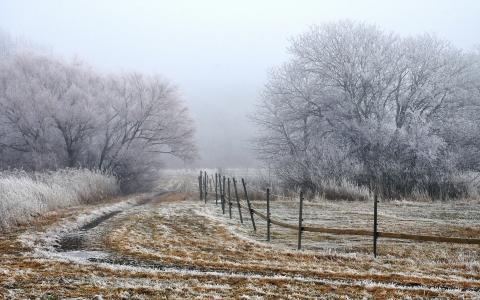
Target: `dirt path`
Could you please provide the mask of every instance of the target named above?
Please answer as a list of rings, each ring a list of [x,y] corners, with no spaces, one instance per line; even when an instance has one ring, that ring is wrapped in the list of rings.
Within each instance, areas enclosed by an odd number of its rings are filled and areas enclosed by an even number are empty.
[[[377,299],[438,297],[443,298],[480,298],[480,275],[452,270],[439,264],[435,270],[427,270],[404,261],[373,260],[368,256],[357,256],[332,253],[300,252],[280,248],[256,241],[247,234],[239,234],[234,225],[210,212],[213,207],[206,207],[197,201],[185,200],[185,194],[163,193],[141,197],[136,200],[87,213],[81,222],[77,222],[73,229],[58,231],[60,225],[52,224],[54,235],[47,230],[38,234],[37,248],[17,253],[13,252],[2,255],[0,267],[0,294],[12,299],[25,298],[36,296],[47,299],[78,297],[89,299],[99,295],[104,298],[120,299],[209,298],[291,298],[295,299],[334,298],[373,298]],[[5,242],[4,249],[8,246],[22,248],[17,239],[27,233],[22,233]]]

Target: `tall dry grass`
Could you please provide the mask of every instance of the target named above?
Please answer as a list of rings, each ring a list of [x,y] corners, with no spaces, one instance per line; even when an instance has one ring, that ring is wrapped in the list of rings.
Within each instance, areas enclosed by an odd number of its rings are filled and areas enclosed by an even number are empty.
[[[371,193],[367,187],[358,185],[344,178],[340,180],[329,179],[327,180],[322,180],[320,186],[321,190],[318,194],[319,198],[331,200],[367,200],[371,199]]]
[[[28,173],[24,171],[6,171],[0,172],[0,230],[5,230],[22,222],[27,222],[33,218],[46,212],[65,207],[86,203],[94,203],[119,193],[119,184],[114,176],[97,171],[85,169],[64,169],[50,172],[36,173]]]

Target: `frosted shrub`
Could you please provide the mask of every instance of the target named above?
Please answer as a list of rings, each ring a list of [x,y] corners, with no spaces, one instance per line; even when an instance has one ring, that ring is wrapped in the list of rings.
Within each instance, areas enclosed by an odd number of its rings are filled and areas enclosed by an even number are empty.
[[[451,176],[450,181],[452,185],[455,189],[459,191],[459,194],[465,198],[478,199],[480,196],[480,172],[464,172],[462,173],[458,173]]]
[[[86,203],[93,203],[101,200],[107,197],[115,195],[119,193],[119,189],[117,181],[114,176],[97,171],[93,171],[85,169],[65,169],[51,172],[29,174],[23,171],[8,171],[0,172],[0,229],[4,230],[16,224],[30,220],[36,216],[55,209]]]
[[[344,178],[340,180],[331,179],[322,181],[320,185],[321,189],[320,197],[331,200],[367,200],[371,198],[370,192],[368,188],[364,186],[360,186]]]

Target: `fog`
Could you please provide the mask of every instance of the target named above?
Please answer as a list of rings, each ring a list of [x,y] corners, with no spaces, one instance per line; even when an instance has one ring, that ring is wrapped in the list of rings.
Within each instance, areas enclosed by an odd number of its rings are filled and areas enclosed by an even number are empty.
[[[254,128],[246,116],[255,109],[255,103],[266,80],[269,69],[287,60],[289,39],[308,29],[310,25],[334,20],[351,19],[376,24],[386,30],[391,30],[403,35],[427,32],[451,41],[457,46],[467,49],[480,42],[480,3],[476,1],[270,1],[65,1],[11,1],[1,0],[0,5],[0,28],[13,36],[28,40],[47,48],[55,54],[68,59],[78,58],[99,69],[108,72],[136,70],[147,73],[159,73],[176,84],[182,92],[182,96],[192,112],[197,130],[196,138],[199,149],[199,158],[193,165],[205,167],[227,166],[253,166],[257,164],[249,140],[254,134]]]

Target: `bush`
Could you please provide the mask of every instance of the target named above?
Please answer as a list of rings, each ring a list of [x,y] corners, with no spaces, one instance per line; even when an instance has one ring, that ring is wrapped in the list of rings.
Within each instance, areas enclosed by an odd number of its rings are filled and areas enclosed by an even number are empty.
[[[364,186],[360,186],[346,179],[339,180],[335,180],[330,180],[322,181],[321,186],[321,190],[320,194],[321,198],[332,200],[366,200],[371,199],[370,192],[368,188]]]

